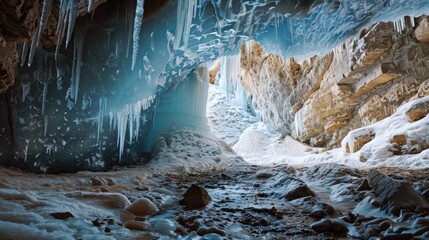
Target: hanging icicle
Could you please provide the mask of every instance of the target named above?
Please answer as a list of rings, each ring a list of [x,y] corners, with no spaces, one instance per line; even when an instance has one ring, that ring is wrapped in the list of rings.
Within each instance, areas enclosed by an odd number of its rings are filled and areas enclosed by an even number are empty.
[[[134,70],[135,65],[139,48],[139,37],[141,29],[142,21],[143,21],[144,9],[144,0],[137,0],[137,4],[135,18],[134,22],[133,41],[133,50],[132,61],[132,65],[131,69]]]
[[[29,40],[25,40],[22,47],[21,56],[21,66],[24,66],[25,63],[28,55],[30,44],[29,45]]]
[[[175,35],[174,44],[174,48],[176,51],[179,47],[183,39],[183,47],[185,51],[187,48],[191,28],[195,5],[197,5],[197,4],[196,0],[184,0],[182,1],[178,1],[176,30]]]
[[[44,0],[42,10],[42,12],[38,29],[34,35],[32,41],[30,52],[28,59],[28,66],[31,66],[34,56],[36,49],[37,48],[44,30],[47,22],[51,13],[53,0]]]

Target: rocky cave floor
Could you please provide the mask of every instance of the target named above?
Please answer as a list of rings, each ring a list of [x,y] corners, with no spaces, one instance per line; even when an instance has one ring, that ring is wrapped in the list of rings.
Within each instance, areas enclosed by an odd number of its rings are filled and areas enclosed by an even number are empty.
[[[428,169],[412,170],[393,168],[379,168],[375,170],[359,170],[336,164],[325,164],[317,166],[296,168],[289,166],[263,167],[244,165],[206,172],[192,173],[144,170],[139,166],[123,168],[103,173],[82,172],[77,174],[39,175],[1,168],[0,181],[0,239],[89,239],[175,239],[342,239],[379,237],[383,239],[429,239],[429,173]],[[188,206],[193,202],[207,203],[207,196],[201,195],[204,191],[199,188],[191,194],[180,204],[183,195],[193,184],[205,188],[212,200],[205,207],[195,208]]]

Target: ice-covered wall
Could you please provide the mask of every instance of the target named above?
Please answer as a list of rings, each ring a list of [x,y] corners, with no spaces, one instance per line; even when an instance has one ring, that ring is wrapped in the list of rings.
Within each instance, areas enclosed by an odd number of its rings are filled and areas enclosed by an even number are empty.
[[[206,114],[206,110],[208,95],[209,79],[209,75],[207,67],[199,67],[193,71],[181,82],[170,91],[162,95],[156,103],[155,110],[146,142],[146,149],[149,151],[155,141],[164,134],[170,132],[184,128],[191,128],[203,133],[210,133],[207,123]]]
[[[292,1],[262,0],[255,1],[245,0],[145,0],[108,1],[90,14],[79,17],[82,10],[93,11],[92,1],[61,0],[44,0],[33,37],[20,45],[22,67],[18,67],[16,83],[2,99],[2,106],[12,106],[6,117],[2,117],[0,126],[13,127],[13,134],[6,130],[0,132],[1,139],[11,139],[13,159],[1,157],[1,162],[30,168],[35,171],[60,171],[66,167],[70,169],[90,169],[138,161],[144,154],[142,145],[146,145],[147,133],[151,128],[149,124],[153,119],[157,98],[169,92],[178,82],[189,80],[188,76],[204,62],[212,61],[223,55],[236,54],[242,42],[251,39],[261,42],[266,49],[280,53],[284,56],[301,55],[325,51],[356,33],[364,26],[381,19],[392,19],[404,14],[415,15],[427,12],[429,2],[425,0],[408,1],[404,0],[367,0],[363,1],[341,0],[312,1],[296,0]],[[43,28],[53,21],[57,21],[56,33],[57,46],[37,48],[39,40],[49,30]]]

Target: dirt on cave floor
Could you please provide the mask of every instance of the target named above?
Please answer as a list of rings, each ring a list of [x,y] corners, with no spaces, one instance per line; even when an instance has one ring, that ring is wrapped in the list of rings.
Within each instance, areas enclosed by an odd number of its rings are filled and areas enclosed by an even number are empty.
[[[20,236],[9,232],[0,231],[0,239],[11,239],[15,236],[19,236],[23,239],[27,236],[32,236],[36,239],[49,239],[41,233],[69,234],[73,239],[87,239],[86,236],[108,237],[114,239],[186,239],[187,234],[195,237],[190,239],[198,239],[198,235],[206,237],[202,239],[267,239],[335,239],[368,238],[374,236],[403,235],[405,240],[410,236],[423,239],[428,236],[429,230],[425,231],[415,221],[429,222],[426,212],[408,214],[404,211],[398,216],[391,215],[380,209],[383,204],[374,192],[363,183],[369,170],[359,170],[336,164],[326,164],[304,168],[296,168],[289,166],[263,167],[246,165],[236,166],[226,169],[192,173],[158,171],[154,169],[145,169],[140,166],[121,168],[108,172],[99,173],[83,172],[75,174],[39,175],[4,168],[0,168],[0,228],[4,230],[24,224],[29,225]],[[429,186],[429,171],[425,169],[414,170],[393,168],[378,168],[379,171],[396,179],[409,182],[418,192],[427,198]],[[185,192],[192,184],[204,187],[213,199],[205,208],[194,209],[178,204]],[[123,209],[138,198],[146,198],[156,204],[159,210],[153,216],[137,217]],[[129,230],[124,227],[125,222],[134,220],[150,225],[145,231]],[[73,219],[59,220],[50,216],[54,212],[71,212]],[[163,219],[169,219],[175,231],[163,231],[169,227],[157,227],[157,222]],[[47,223],[57,224],[58,228],[51,227],[47,230]],[[114,219],[114,223],[106,221],[100,219]],[[424,232],[419,235],[413,236],[419,230]],[[99,219],[101,224],[93,223]],[[358,204],[360,210],[355,209]]]

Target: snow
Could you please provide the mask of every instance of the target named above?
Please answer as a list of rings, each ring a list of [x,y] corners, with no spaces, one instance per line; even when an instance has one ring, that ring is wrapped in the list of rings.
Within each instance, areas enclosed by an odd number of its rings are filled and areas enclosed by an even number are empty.
[[[286,164],[303,161],[305,157],[310,156],[312,152],[317,150],[311,148],[307,145],[301,143],[295,140],[290,136],[283,136],[277,131],[273,129],[261,122],[259,122],[252,125],[243,132],[240,137],[238,142],[233,147],[234,150],[247,161],[252,164],[263,165],[268,165],[284,163]]]
[[[180,172],[197,172],[209,169],[223,169],[229,166],[240,164],[245,164],[241,157],[237,156],[231,148],[224,142],[215,138],[207,136],[207,133],[200,133],[193,129],[185,128],[184,129],[176,131],[158,139],[154,146],[152,151],[153,157],[147,166],[154,169],[174,170]]]
[[[405,113],[416,105],[429,101],[429,97],[418,99],[403,105],[391,116],[374,124],[352,131],[343,139],[341,147],[328,150],[321,148],[313,148],[296,140],[288,135],[284,136],[277,130],[262,122],[258,122],[256,118],[239,107],[234,98],[230,99],[224,90],[218,86],[210,86],[207,118],[213,134],[229,144],[237,154],[241,156],[248,163],[262,166],[284,164],[299,166],[312,166],[327,163],[335,163],[357,168],[368,168],[385,166],[409,168],[429,168],[429,149],[425,150],[418,154],[393,155],[390,149],[392,148],[391,138],[396,135],[405,135],[410,140],[429,142],[429,137],[427,133],[429,129],[429,116],[410,124]],[[348,144],[350,149],[353,149],[355,138],[364,135],[375,135],[374,139],[365,145],[355,153],[345,153],[345,145]],[[366,162],[359,161],[362,155],[366,158]],[[295,124],[300,124],[298,119]]]

